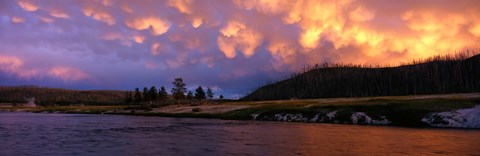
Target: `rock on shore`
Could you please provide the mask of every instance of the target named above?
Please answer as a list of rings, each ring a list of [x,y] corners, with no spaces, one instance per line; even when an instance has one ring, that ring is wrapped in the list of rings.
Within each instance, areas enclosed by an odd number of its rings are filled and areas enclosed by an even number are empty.
[[[474,106],[476,107],[465,109],[461,109],[453,111],[446,112],[432,113],[423,118],[422,121],[433,127],[441,127],[462,128],[480,128],[480,105]]]

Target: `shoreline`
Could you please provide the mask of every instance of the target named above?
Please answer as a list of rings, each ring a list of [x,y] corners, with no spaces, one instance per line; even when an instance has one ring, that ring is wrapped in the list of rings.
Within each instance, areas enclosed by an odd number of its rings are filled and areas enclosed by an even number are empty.
[[[218,104],[190,105],[172,105],[145,109],[141,106],[124,105],[118,106],[65,106],[43,107],[0,107],[0,111],[14,112],[21,111],[39,113],[101,114],[125,115],[148,116],[171,117],[199,118],[233,120],[249,120],[291,122],[320,123],[370,125],[425,128],[447,128],[470,129],[480,129],[480,93],[470,93],[468,94],[457,94],[410,96],[384,97],[354,98],[318,99],[294,100],[264,101],[248,102],[229,102]]]
[[[119,115],[130,116],[153,117],[157,117],[176,118],[180,118],[203,119],[213,119],[220,120],[243,121],[251,121],[264,122],[283,123],[287,122],[288,123],[292,123],[315,124],[329,124],[334,125],[357,126],[363,126],[386,127],[406,128],[421,129],[427,129],[450,130],[461,130],[476,131],[480,130],[480,128],[473,128],[451,127],[423,127],[409,126],[387,125],[382,125],[362,124],[340,123],[334,123],[320,122],[316,123],[304,122],[279,121],[261,120],[255,120],[233,119],[213,117],[208,116],[211,114],[193,115],[186,115],[164,114],[154,113],[156,114],[142,113],[111,113],[107,112],[105,113],[83,112],[39,112],[19,111],[8,111],[9,113],[34,113],[43,114],[41,113],[48,114],[84,114],[107,115]],[[5,111],[0,111],[0,113],[7,112]]]

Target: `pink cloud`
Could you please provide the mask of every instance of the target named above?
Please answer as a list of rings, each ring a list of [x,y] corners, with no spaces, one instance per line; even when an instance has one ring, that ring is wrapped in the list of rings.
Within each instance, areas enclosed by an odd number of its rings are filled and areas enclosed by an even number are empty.
[[[21,0],[17,1],[17,4],[23,9],[27,11],[34,12],[38,10],[39,8],[38,6],[29,1],[28,1]]]
[[[23,23],[27,20],[25,18],[14,16],[12,16],[11,19],[12,22],[15,23]]]
[[[18,77],[18,78],[25,79],[38,78],[49,77],[69,82],[82,80],[90,78],[90,76],[84,72],[78,69],[73,68],[64,66],[58,66],[50,68],[30,68],[25,65],[25,61],[18,57],[12,56],[6,56],[0,55],[0,72],[8,73]]]
[[[69,19],[70,17],[69,15],[64,12],[57,10],[52,10],[50,13],[51,16],[58,18]]]
[[[86,79],[90,78],[90,76],[84,72],[78,69],[72,68],[70,67],[58,66],[52,68],[48,71],[48,75],[62,80],[65,81],[77,81]]]
[[[24,61],[17,57],[11,56],[4,56],[0,55],[0,71],[1,71],[15,75],[21,78],[23,78],[28,79],[38,75],[39,74],[38,69],[25,69],[24,66]]]

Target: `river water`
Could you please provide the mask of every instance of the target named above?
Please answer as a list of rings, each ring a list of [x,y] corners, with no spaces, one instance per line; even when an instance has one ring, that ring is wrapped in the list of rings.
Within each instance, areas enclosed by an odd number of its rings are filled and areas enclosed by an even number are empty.
[[[135,155],[276,155],[480,155],[480,130],[428,129],[345,125],[246,121],[235,121],[207,119],[172,118],[113,115],[61,114],[9,113],[0,113],[0,155]]]

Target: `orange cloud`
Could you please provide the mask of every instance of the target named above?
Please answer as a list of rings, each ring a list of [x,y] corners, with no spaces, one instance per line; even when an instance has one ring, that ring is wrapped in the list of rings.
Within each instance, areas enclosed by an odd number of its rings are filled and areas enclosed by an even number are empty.
[[[362,6],[359,6],[354,10],[350,12],[349,16],[351,21],[356,22],[365,22],[371,20],[375,17],[375,13],[373,11],[366,8]]]
[[[122,11],[126,12],[127,13],[133,13],[133,9],[131,8],[126,4],[122,4],[120,7]]]
[[[17,1],[17,4],[23,9],[30,12],[34,12],[38,10],[39,8],[38,6],[34,4],[29,1]]]
[[[275,70],[280,71],[284,70],[286,68],[285,67],[291,70],[295,70],[299,67],[293,65],[297,64],[295,59],[296,49],[294,45],[290,42],[277,40],[272,40],[267,48],[270,53],[273,57],[272,64]]]
[[[192,21],[192,26],[195,28],[197,28],[201,26],[203,22],[203,19],[201,18],[194,18]]]
[[[245,24],[241,23],[237,21],[231,21],[229,22],[228,22],[226,26],[224,28],[220,29],[220,32],[224,35],[222,36],[229,37],[236,35],[239,30],[244,29],[246,28]]]
[[[133,35],[133,39],[135,42],[140,44],[143,43],[146,38],[145,36],[137,35],[135,35],[134,37]]]
[[[470,29],[468,29],[471,34],[477,37],[480,37],[480,22],[475,22],[475,24],[473,24],[468,28]]]
[[[243,7],[248,10],[250,10],[254,9],[261,13],[268,14],[277,14],[286,11],[287,7],[286,6],[292,5],[292,1],[293,3],[296,1],[280,0],[235,0],[234,3],[238,6]]]
[[[109,25],[115,25],[118,19],[124,23],[110,28],[108,32],[101,29],[99,39],[118,41],[127,46],[135,46],[154,56],[160,55],[164,52],[173,51],[187,55],[173,59],[171,55],[165,55],[164,61],[171,67],[180,67],[187,63],[194,64],[200,62],[205,63],[210,67],[220,58],[232,59],[240,55],[250,58],[259,52],[266,52],[270,57],[268,70],[294,70],[306,64],[321,63],[325,61],[376,64],[383,64],[446,54],[467,48],[477,48],[480,37],[480,15],[478,2],[471,0],[456,2],[443,1],[438,3],[410,0],[403,1],[401,5],[387,5],[380,1],[344,0],[340,1],[324,0],[244,0],[222,1],[217,4],[201,3],[189,0],[146,1],[141,3],[111,0],[96,0],[80,6],[84,15]],[[36,1],[18,0],[16,4],[26,11],[42,11],[30,14],[44,22],[52,22],[58,18],[72,18],[72,21],[84,18],[73,18],[76,14],[70,10],[54,10],[45,12],[49,4],[35,5]],[[11,23],[22,23],[29,20],[26,15],[11,13]],[[148,31],[153,35],[144,34]],[[218,57],[218,52],[224,56]]]
[[[95,10],[94,8],[90,7],[84,7],[82,10],[85,16],[87,16],[91,17],[96,20],[99,21],[103,22],[111,26],[116,24],[116,22],[115,18],[106,12],[99,10]]]
[[[240,50],[244,55],[247,58],[251,57],[255,52],[255,50],[262,42],[262,36],[258,33],[252,30],[251,30],[245,29],[247,30],[242,30],[238,35],[230,37],[222,36],[217,37],[217,42],[220,50],[224,53],[227,58],[234,58],[236,55],[236,50]]]
[[[235,47],[235,43],[230,40],[227,38],[223,36],[219,36],[217,39],[217,43],[220,51],[222,51],[224,53],[225,57],[231,59],[236,57]]]
[[[300,35],[301,37],[299,41],[302,46],[303,47],[307,49],[313,49],[317,48],[321,36],[319,35],[322,33],[322,29],[314,27],[310,28],[308,28],[301,33]]]
[[[234,58],[236,55],[236,49],[240,50],[244,55],[247,58],[251,57],[255,52],[255,50],[263,41],[263,37],[260,32],[255,31],[246,27],[245,24],[237,21],[229,21],[227,25],[224,28],[220,29],[222,35],[217,37],[217,43],[220,50],[224,53],[227,58]]]
[[[191,5],[193,1],[191,0],[169,0],[167,4],[172,7],[176,8],[180,13],[189,14],[193,13],[192,12],[191,9]]]
[[[279,68],[283,64],[295,66],[295,62],[290,59],[298,53],[303,53],[313,55],[317,55],[321,57],[309,57],[307,62],[322,62],[321,54],[313,54],[322,52],[326,42],[333,47],[327,57],[337,57],[339,61],[349,61],[353,63],[376,63],[381,64],[401,60],[408,60],[428,57],[440,54],[444,54],[465,48],[473,48],[477,46],[480,34],[480,23],[476,22],[478,18],[478,9],[468,3],[451,3],[444,5],[457,5],[453,7],[446,7],[438,3],[432,4],[427,7],[413,5],[418,2],[408,1],[406,7],[379,6],[377,2],[369,2],[354,0],[337,1],[323,0],[298,0],[294,1],[272,0],[236,0],[235,5],[247,10],[254,10],[261,14],[271,16],[280,16],[285,25],[296,25],[300,30],[298,34],[298,44],[301,48],[300,50],[294,45],[276,41],[276,38],[262,32],[263,38],[271,43],[268,48],[273,57],[272,61]],[[217,41],[221,50],[230,58],[235,57],[236,46],[224,38],[218,37]],[[219,30],[226,37],[234,36],[246,26],[239,24],[231,24]],[[357,57],[350,57],[342,53],[341,48],[355,47],[357,51],[355,53]],[[397,57],[391,57],[395,52]],[[460,10],[454,8],[465,8]]]
[[[168,21],[165,20],[158,17],[155,17],[151,16],[149,17],[137,18],[132,20],[126,21],[125,24],[129,27],[136,30],[143,30],[147,29],[152,28],[152,34],[156,36],[166,33],[169,29],[171,25]]]

